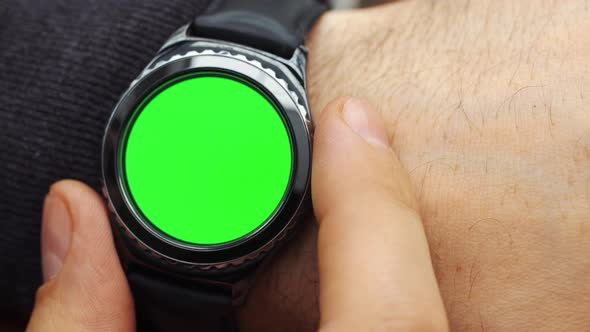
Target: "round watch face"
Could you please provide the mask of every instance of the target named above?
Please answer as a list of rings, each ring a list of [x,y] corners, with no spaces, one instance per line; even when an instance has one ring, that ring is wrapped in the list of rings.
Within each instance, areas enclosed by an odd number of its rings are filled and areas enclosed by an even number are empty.
[[[105,194],[116,221],[114,229],[133,255],[140,260],[182,273],[205,275],[229,273],[258,261],[277,244],[284,241],[309,207],[308,197],[311,167],[311,125],[302,84],[289,70],[260,55],[248,53],[255,61],[228,51],[216,50],[196,44],[184,44],[173,52],[165,53],[134,82],[117,104],[105,131],[102,154],[102,168]]]
[[[152,91],[136,108],[125,130],[120,148],[120,166],[121,178],[134,209],[147,223],[166,236],[190,245],[217,246],[242,240],[257,232],[280,210],[289,190],[293,171],[293,146],[289,127],[276,104],[268,95],[251,82],[233,75],[210,72],[200,72],[173,78]]]

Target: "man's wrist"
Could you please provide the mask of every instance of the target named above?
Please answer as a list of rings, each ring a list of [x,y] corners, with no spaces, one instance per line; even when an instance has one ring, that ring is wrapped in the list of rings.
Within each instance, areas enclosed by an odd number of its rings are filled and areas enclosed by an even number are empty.
[[[476,2],[460,1],[407,1],[358,12],[333,13],[319,26],[311,41],[310,77],[312,108],[317,111],[333,98],[342,95],[364,96],[379,106],[389,124],[389,132],[405,166],[409,169],[420,200],[442,290],[451,311],[451,322],[453,327],[478,326],[482,319],[486,326],[506,327],[516,323],[516,313],[527,316],[509,305],[502,305],[504,312],[491,310],[498,304],[489,295],[491,290],[518,301],[518,289],[532,291],[533,286],[524,278],[510,279],[515,274],[538,280],[552,275],[559,280],[575,279],[579,268],[568,266],[555,275],[539,262],[556,263],[551,257],[538,255],[565,241],[571,245],[552,256],[575,255],[584,239],[576,229],[588,211],[585,202],[590,155],[586,151],[590,124],[587,120],[588,99],[584,98],[589,82],[587,33],[590,29],[588,10],[583,1],[527,3],[501,0]],[[547,289],[535,290],[535,297],[557,291],[552,283]],[[552,297],[550,307],[562,313],[563,302]],[[524,326],[536,326],[534,321],[528,319]],[[540,272],[530,277],[531,268]]]

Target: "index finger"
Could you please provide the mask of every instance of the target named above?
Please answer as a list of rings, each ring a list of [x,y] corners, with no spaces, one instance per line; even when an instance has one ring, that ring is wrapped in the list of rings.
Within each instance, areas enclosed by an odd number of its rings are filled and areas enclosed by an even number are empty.
[[[390,146],[384,126],[378,113],[367,103],[353,99],[337,101],[328,106],[317,125],[315,144],[313,176],[312,182],[314,209],[320,225],[319,238],[321,328],[325,330],[347,331],[394,330],[444,331],[448,329],[445,312],[432,266],[427,242],[415,200],[408,177]]]

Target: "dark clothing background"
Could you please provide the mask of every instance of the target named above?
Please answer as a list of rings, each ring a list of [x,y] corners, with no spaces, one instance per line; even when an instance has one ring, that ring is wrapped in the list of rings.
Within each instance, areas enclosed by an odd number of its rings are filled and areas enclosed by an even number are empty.
[[[171,33],[200,13],[211,0],[0,0],[0,311],[0,316],[27,318],[32,308],[36,289],[41,283],[40,246],[39,242],[42,205],[44,197],[53,182],[66,178],[82,180],[98,190],[100,181],[100,154],[103,131],[109,116],[119,97],[129,84],[140,72]]]

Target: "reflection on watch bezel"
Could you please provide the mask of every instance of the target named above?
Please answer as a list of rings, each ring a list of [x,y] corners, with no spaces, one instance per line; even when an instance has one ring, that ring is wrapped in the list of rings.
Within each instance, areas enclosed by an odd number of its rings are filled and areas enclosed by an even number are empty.
[[[105,192],[114,211],[120,221],[129,233],[144,246],[165,258],[176,262],[206,267],[228,264],[243,261],[245,257],[251,257],[285,235],[284,232],[292,226],[306,197],[309,185],[311,160],[311,137],[308,120],[301,112],[301,106],[292,97],[292,92],[287,90],[277,77],[273,77],[267,71],[253,63],[226,54],[208,53],[193,56],[181,57],[157,67],[134,84],[125,94],[115,109],[107,127],[103,144],[103,176]],[[238,77],[263,91],[264,95],[272,99],[283,118],[291,136],[293,152],[293,166],[290,186],[280,208],[256,231],[245,238],[220,246],[197,246],[173,239],[159,231],[155,231],[151,223],[140,216],[126,193],[120,167],[120,152],[126,130],[139,106],[148,95],[164,84],[177,77],[198,72],[214,72]]]

